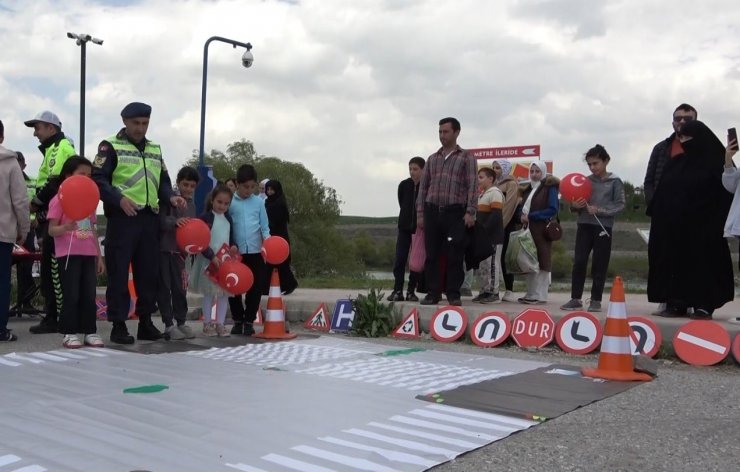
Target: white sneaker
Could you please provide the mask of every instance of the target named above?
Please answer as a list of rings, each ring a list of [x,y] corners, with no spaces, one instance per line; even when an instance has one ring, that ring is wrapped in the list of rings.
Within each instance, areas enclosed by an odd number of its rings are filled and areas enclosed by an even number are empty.
[[[730,323],[740,324],[740,317],[734,317],[727,320]]]
[[[216,325],[216,323],[210,322],[206,323],[204,323],[203,330],[203,332],[204,336],[208,337],[212,337],[217,336]]]
[[[165,327],[165,333],[169,338],[171,340],[181,340],[185,339],[185,335],[179,330],[177,326],[173,325]]]
[[[85,335],[84,340],[84,345],[91,347],[100,348],[104,347],[104,343],[98,334],[92,333],[94,334],[89,334]]]
[[[63,347],[70,349],[76,349],[82,347],[82,343],[76,334],[68,334],[63,336]]]
[[[191,327],[187,325],[180,325],[182,326],[177,326],[177,330],[181,332],[184,337],[184,339],[191,339],[195,338],[195,334]]]
[[[518,301],[516,296],[512,292],[507,290],[504,294],[501,300],[505,302],[514,302],[514,303]]]

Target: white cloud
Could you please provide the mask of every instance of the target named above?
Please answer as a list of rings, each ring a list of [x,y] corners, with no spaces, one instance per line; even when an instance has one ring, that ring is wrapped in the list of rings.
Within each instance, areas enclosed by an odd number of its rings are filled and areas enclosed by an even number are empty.
[[[150,137],[163,144],[169,169],[176,169],[198,147],[203,43],[213,34],[254,44],[255,65],[247,71],[240,66],[241,51],[216,42],[209,49],[206,149],[219,148],[242,138],[252,140],[260,153],[301,162],[342,196],[345,214],[390,215],[397,213],[396,186],[406,176],[408,158],[437,150],[437,120],[443,116],[454,115],[462,121],[461,145],[468,147],[542,144],[543,158],[554,160],[556,172],[587,171],[581,155],[597,142],[606,146],[613,158],[609,169],[639,185],[652,145],[670,133],[670,112],[682,101],[698,107],[701,118],[723,139],[727,127],[738,124],[740,65],[734,32],[740,13],[731,0],[638,2],[569,0],[509,1],[360,0],[352,3],[335,0],[280,1],[154,0],[143,2],[76,0],[0,1],[0,96],[7,145],[25,151],[32,170],[41,162],[32,133],[21,122],[50,107],[61,116],[66,132],[78,142],[79,48],[64,35],[68,31],[89,33],[105,40],[104,46],[88,45],[86,155],[93,155],[97,142],[120,128],[119,110],[129,101],[146,101],[154,107]]]

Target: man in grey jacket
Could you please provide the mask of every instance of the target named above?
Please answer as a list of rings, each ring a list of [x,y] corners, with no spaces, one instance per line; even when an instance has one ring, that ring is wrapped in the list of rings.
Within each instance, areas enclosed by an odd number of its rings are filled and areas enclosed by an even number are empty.
[[[13,247],[15,243],[22,243],[30,229],[30,210],[25,181],[15,152],[9,150],[2,146],[4,139],[4,125],[0,120],[0,191],[4,194],[0,199],[0,342],[8,342],[17,340],[16,336],[7,327],[10,299],[11,283],[10,278]]]

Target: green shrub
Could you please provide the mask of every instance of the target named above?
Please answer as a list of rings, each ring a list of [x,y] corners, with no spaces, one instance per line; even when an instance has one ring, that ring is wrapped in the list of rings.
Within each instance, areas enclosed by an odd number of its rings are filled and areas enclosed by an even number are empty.
[[[352,326],[352,333],[362,336],[369,337],[384,337],[389,335],[397,323],[397,315],[393,302],[385,303],[383,300],[384,293],[375,288],[371,288],[367,295],[359,294],[356,298],[351,300],[355,314]]]

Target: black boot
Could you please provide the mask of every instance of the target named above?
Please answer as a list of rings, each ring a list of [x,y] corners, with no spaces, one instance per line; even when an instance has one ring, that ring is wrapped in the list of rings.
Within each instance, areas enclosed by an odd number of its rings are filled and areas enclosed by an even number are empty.
[[[408,291],[405,299],[407,301],[417,302],[420,300],[419,299],[414,292],[415,291]]]
[[[404,301],[403,292],[399,290],[395,290],[391,292],[391,293],[387,298],[388,301]]]
[[[151,316],[146,316],[144,317],[140,316],[137,332],[137,340],[141,340],[154,341],[161,339],[163,336],[161,332],[155,327],[151,320]]]
[[[58,324],[57,319],[50,316],[46,314],[39,324],[30,327],[29,330],[31,334],[36,334],[58,333]]]
[[[134,337],[129,334],[127,327],[125,322],[113,322],[113,327],[110,336],[110,342],[117,344],[133,344],[135,341]]]
[[[233,326],[230,332],[230,334],[235,335],[240,335],[244,334],[244,323],[242,322],[237,322],[235,321]]]

